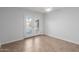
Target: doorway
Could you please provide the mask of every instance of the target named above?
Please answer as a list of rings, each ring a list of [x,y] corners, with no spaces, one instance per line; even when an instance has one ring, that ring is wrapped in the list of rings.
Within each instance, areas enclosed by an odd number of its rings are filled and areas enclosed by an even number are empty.
[[[24,20],[24,38],[31,37],[39,34],[39,18],[37,17],[28,17],[26,16]]]

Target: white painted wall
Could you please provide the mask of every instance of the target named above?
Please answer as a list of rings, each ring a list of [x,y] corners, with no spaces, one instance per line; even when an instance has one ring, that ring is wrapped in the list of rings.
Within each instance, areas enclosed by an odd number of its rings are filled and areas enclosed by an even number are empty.
[[[0,6],[0,40],[2,44],[15,41],[22,39],[23,39],[24,34],[23,36],[23,29],[24,31],[23,27],[24,23],[23,25],[24,17],[25,16],[38,16],[40,19],[40,33],[43,33],[43,25],[42,27],[43,23],[43,14],[31,11],[25,9],[19,8],[1,8]]]
[[[50,36],[55,37],[68,41],[78,44],[79,44],[79,8],[73,8],[69,7],[71,8],[63,8],[55,10],[47,14],[46,13],[45,20],[45,34],[49,35]]]
[[[64,38],[62,39],[68,41],[73,42],[79,44],[79,34],[78,36],[79,30],[79,8],[63,8],[55,10],[45,15],[45,19],[44,20],[44,15],[40,13],[27,10],[19,8],[1,8],[0,6],[0,39],[1,43],[4,43],[2,44],[15,41],[22,39],[23,39],[23,29],[24,31],[23,26],[24,15],[25,16],[39,16],[40,18],[40,33],[46,32],[44,33],[50,36],[55,37],[53,36],[60,38]]]

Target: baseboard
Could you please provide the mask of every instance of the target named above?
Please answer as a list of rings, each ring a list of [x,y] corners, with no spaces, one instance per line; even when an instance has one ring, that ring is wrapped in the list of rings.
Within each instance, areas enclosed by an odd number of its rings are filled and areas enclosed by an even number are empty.
[[[39,35],[35,35],[30,37],[24,37],[24,39],[33,38],[31,37],[41,36],[45,34],[37,34]]]
[[[61,37],[57,36],[53,36],[46,34],[38,34],[40,35],[31,36],[34,37],[44,35],[54,38],[56,38],[62,40],[73,43],[79,45],[79,42],[77,42],[71,41]],[[6,44],[14,42],[25,39],[30,38],[32,37],[28,37],[26,38],[22,38],[15,40],[2,42],[0,46]]]
[[[25,39],[38,36],[42,35],[44,34],[37,34],[39,35],[35,35],[30,37],[23,37],[15,40],[7,41],[1,43],[0,46],[1,48],[1,44],[2,45],[14,42]]]
[[[19,38],[19,39],[8,41],[2,42],[1,45],[2,45],[14,42],[25,39],[23,38]]]
[[[54,36],[53,34],[53,36],[46,34],[45,35],[50,37],[55,38],[66,41],[72,43],[79,45],[79,42],[72,41],[64,38],[58,36]]]

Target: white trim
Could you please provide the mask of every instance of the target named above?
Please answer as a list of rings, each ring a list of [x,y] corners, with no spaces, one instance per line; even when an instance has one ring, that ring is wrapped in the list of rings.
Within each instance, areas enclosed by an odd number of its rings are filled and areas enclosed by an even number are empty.
[[[24,38],[29,38],[27,37],[21,37],[23,38],[13,40],[10,41],[9,39],[9,41],[1,42],[0,46],[1,48],[1,45],[14,42],[21,40],[25,39]],[[42,34],[36,34],[38,35],[33,35],[30,37],[40,35]]]
[[[51,37],[54,37],[65,41],[73,43],[79,45],[79,41],[77,41],[77,42],[66,39],[65,38],[53,35],[45,34]]]
[[[23,40],[25,38],[21,38],[19,39],[13,40],[9,41],[11,40],[3,42],[2,41],[1,45],[14,42],[16,41]]]

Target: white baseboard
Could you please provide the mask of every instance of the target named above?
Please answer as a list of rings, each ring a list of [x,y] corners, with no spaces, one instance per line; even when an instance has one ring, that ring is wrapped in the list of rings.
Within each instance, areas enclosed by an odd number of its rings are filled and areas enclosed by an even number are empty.
[[[36,37],[34,36],[45,35],[43,34],[37,34],[35,35],[30,36],[26,37],[23,38],[25,38]]]
[[[1,48],[1,44],[2,45],[13,42],[17,41],[22,40],[25,38],[29,38],[27,37],[23,37],[18,39],[12,40],[1,42],[0,46]],[[41,35],[43,34],[36,34],[38,35],[32,35],[34,36]],[[31,36],[31,37],[32,37],[33,36]]]
[[[57,38],[65,41],[73,43],[79,45],[79,44],[78,40],[77,42],[66,39],[61,37],[52,35],[46,34],[47,35],[51,37]]]
[[[19,38],[19,39],[8,41],[2,42],[1,45],[2,45],[13,42],[25,39],[23,38]]]
[[[61,37],[52,35],[46,34],[47,35],[51,37],[53,37],[66,41],[79,45],[79,42],[72,41]],[[1,42],[0,46],[1,48],[1,45],[13,42],[25,39],[22,37],[22,38],[14,40],[9,41]],[[40,35],[41,35],[41,34],[40,33]]]

